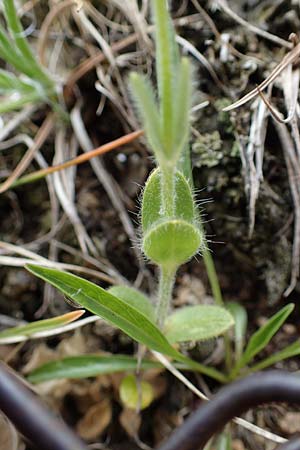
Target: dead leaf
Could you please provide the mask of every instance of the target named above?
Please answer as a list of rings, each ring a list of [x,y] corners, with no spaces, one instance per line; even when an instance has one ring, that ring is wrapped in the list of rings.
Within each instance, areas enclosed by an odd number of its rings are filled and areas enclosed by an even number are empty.
[[[30,357],[29,360],[22,370],[22,373],[27,374],[29,373],[41,365],[50,361],[57,359],[57,352],[49,348],[46,344],[42,343],[35,347],[33,352]]]
[[[284,433],[292,434],[300,432],[300,412],[288,412],[284,414],[284,415],[278,422],[281,428]]]
[[[76,429],[78,433],[83,439],[87,440],[91,440],[95,439],[101,435],[105,429],[109,424],[111,420],[112,414],[112,408],[111,403],[109,399],[105,398],[100,402],[90,407],[83,418],[77,423]]]
[[[12,424],[5,416],[0,413],[0,449],[7,450],[19,450],[19,437],[17,432],[15,428]]]
[[[125,408],[122,412],[119,417],[119,420],[123,428],[127,433],[130,437],[135,437],[139,434],[138,433],[141,423],[141,417],[139,413],[135,410],[133,409],[129,409]]]
[[[82,331],[79,329],[77,329],[74,334],[70,337],[63,339],[59,344],[57,348],[58,356],[61,357],[73,356],[85,354],[87,351],[87,344],[86,339],[83,335]]]

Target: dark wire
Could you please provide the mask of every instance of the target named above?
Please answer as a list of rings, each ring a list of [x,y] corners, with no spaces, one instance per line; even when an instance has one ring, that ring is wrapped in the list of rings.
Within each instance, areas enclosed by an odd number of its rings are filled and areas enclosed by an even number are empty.
[[[300,377],[283,371],[268,371],[255,374],[235,382],[224,388],[210,401],[200,406],[198,410],[189,417],[182,426],[173,432],[169,439],[158,448],[158,450],[194,450],[203,449],[211,437],[220,430],[233,418],[240,415],[250,409],[264,403],[277,402],[284,402],[300,405]],[[279,447],[278,450],[300,450],[300,437],[293,439]]]
[[[77,436],[60,420],[53,415],[38,399],[32,392],[27,389],[15,375],[4,364],[0,362],[0,408],[7,417],[28,440],[35,444],[38,450],[87,450],[87,448]]]

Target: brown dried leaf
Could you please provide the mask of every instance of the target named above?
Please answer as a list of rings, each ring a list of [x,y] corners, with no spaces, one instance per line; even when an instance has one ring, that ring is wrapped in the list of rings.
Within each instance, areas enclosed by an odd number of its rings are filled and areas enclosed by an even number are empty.
[[[101,435],[105,429],[109,424],[111,420],[112,414],[112,408],[110,400],[105,397],[102,401],[90,407],[85,415],[77,424],[76,429],[78,433],[82,438],[87,440],[91,440],[95,439]]]
[[[42,343],[35,347],[33,353],[32,353],[28,362],[22,369],[22,373],[26,374],[30,372],[38,367],[43,364],[53,360],[57,358],[57,356],[56,351],[53,350],[49,348],[46,344]]]
[[[133,409],[129,409],[125,408],[122,412],[119,417],[119,420],[123,428],[127,433],[130,437],[135,437],[139,434],[138,433],[141,423],[141,417],[139,413],[135,410]]]
[[[292,434],[300,432],[300,412],[288,412],[278,421],[281,428],[284,433]]]
[[[8,420],[5,416],[0,413],[0,449],[11,450],[19,450],[20,446],[18,433],[17,432],[15,428]]]
[[[59,357],[63,357],[81,355],[87,352],[87,344],[86,339],[83,335],[80,329],[77,329],[73,335],[72,336],[62,340],[59,344],[57,348],[58,354]]]

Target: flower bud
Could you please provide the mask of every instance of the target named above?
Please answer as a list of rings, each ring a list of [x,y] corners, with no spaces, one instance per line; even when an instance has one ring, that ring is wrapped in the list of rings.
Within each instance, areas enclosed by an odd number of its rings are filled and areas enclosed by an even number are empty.
[[[202,234],[197,222],[197,213],[190,185],[181,172],[177,171],[175,175],[175,194],[174,217],[164,218],[162,211],[161,174],[160,169],[156,169],[150,175],[148,179],[144,190],[142,204],[143,252],[148,258],[157,264],[171,268],[176,268],[187,261],[196,254],[200,247],[202,242]]]

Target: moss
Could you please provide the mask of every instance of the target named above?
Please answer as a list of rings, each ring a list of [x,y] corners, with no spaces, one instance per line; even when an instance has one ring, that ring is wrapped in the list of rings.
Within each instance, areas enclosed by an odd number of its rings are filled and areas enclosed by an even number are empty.
[[[222,142],[221,137],[219,131],[214,131],[211,133],[206,133],[199,136],[197,140],[193,143],[192,150],[194,154],[194,165],[197,167],[213,167],[218,165],[224,156],[222,152]]]

